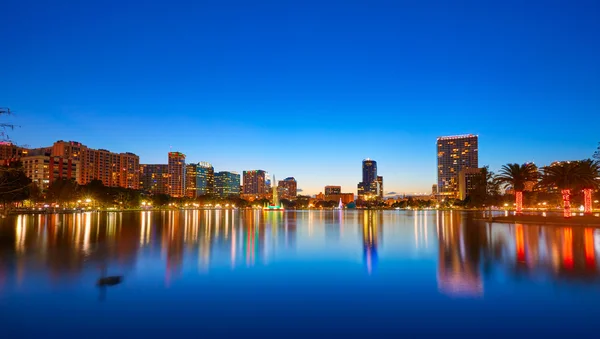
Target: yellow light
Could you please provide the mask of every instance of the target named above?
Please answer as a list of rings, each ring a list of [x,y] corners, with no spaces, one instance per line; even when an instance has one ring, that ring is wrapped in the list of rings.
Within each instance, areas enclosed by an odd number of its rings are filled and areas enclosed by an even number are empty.
[[[91,202],[91,198],[90,200],[89,198],[85,200],[87,202],[85,203],[90,203]]]

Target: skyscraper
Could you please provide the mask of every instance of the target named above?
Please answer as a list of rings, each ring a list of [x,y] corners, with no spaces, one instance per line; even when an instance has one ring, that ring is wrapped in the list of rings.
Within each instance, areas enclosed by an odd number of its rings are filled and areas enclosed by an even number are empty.
[[[215,188],[215,192],[218,196],[222,197],[226,197],[240,194],[239,188],[240,186],[240,175],[235,172],[222,171],[214,174]]]
[[[207,162],[199,162],[197,165],[197,179],[196,184],[198,191],[198,196],[214,194],[215,192],[215,175],[213,166]]]
[[[186,167],[186,174],[185,178],[186,182],[185,187],[185,195],[190,198],[196,198],[197,196],[197,165],[195,164],[187,164]]]
[[[456,136],[439,137],[437,140],[437,154],[438,176],[438,194],[454,198],[458,198],[459,192],[458,182],[459,174],[463,169],[478,168],[478,137],[475,135],[460,135]]]
[[[378,188],[377,187],[379,194],[379,198],[382,199],[384,198],[383,178],[382,176],[377,176],[377,180]]]
[[[369,159],[365,159],[362,163],[362,181],[358,185],[358,191],[359,199],[363,199],[363,200],[375,198],[379,198],[381,194],[382,188],[378,179],[377,170],[377,162],[373,160]],[[381,185],[383,181],[383,177],[381,177]]]
[[[169,183],[169,179],[168,164],[140,164],[140,185],[141,189],[152,194],[167,194],[168,190]]]
[[[185,182],[186,184],[185,176],[186,172],[185,159],[186,158],[185,154],[178,152],[169,152],[168,157],[168,165],[169,181],[168,194],[174,197],[185,197]]]
[[[278,182],[278,188],[280,197],[285,199],[296,198],[297,194],[297,183],[294,177],[289,177],[285,179]]]
[[[262,170],[251,170],[243,172],[243,194],[263,194],[267,193],[266,178],[266,172]]]

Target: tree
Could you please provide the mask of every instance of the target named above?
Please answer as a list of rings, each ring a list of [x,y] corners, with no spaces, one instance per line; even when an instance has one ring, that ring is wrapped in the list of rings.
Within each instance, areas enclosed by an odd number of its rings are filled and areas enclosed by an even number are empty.
[[[579,183],[584,194],[584,214],[592,214],[592,192],[600,187],[600,162],[589,159],[578,162],[579,170]]]
[[[500,197],[500,184],[495,175],[492,171],[489,171],[489,166],[484,166],[481,170],[480,174],[473,178],[473,189],[468,197],[469,201],[469,204],[475,207],[481,207],[486,206],[490,207],[499,203]]]
[[[29,196],[30,193],[28,189],[31,184],[31,180],[26,175],[20,162],[14,162],[7,166],[0,166],[0,201],[3,203],[3,207],[6,208],[6,204],[26,200]]]
[[[599,142],[598,147],[596,151],[593,156],[593,158],[599,161],[600,161],[600,144]]]
[[[154,206],[158,206],[158,207],[166,205],[171,201],[171,196],[167,194],[157,194],[152,197],[152,202]]]
[[[14,130],[15,126],[15,125],[7,123],[0,123],[0,140],[3,141],[10,141],[10,136],[5,132],[10,129],[10,130]],[[0,115],[11,115],[12,113],[10,109],[5,107],[0,107]]]
[[[515,192],[516,213],[522,213],[523,197],[523,191],[527,182],[536,181],[538,177],[538,169],[534,164],[530,163],[521,165],[515,163],[511,164],[503,165],[496,179],[501,187],[505,189],[511,187]]]
[[[555,164],[543,168],[542,176],[538,186],[551,189],[556,188],[560,190],[563,199],[564,217],[568,219],[571,215],[571,197],[572,191],[582,184],[581,167],[578,162],[563,162]]]
[[[71,202],[77,199],[79,191],[79,186],[73,179],[69,179],[61,178],[53,182],[48,189],[46,194],[48,199],[58,202],[62,203]]]

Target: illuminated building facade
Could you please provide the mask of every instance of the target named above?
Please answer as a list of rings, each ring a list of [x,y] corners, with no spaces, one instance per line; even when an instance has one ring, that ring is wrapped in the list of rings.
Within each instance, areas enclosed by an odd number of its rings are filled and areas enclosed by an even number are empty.
[[[237,172],[221,171],[214,174],[215,189],[215,193],[220,197],[227,197],[239,195],[240,193],[239,189],[240,185],[240,176]]]
[[[327,185],[329,186],[325,186],[324,192],[326,196],[338,194],[341,194],[341,186],[335,186]]]
[[[0,159],[4,165],[8,165],[12,161],[20,160],[19,159],[23,154],[24,149],[10,142],[0,142]]]
[[[140,167],[140,185],[141,189],[152,194],[167,194],[167,188],[169,184],[168,178],[169,180],[168,165],[166,164],[141,164]]]
[[[21,160],[25,174],[29,178],[43,191],[44,191],[55,181],[59,179],[76,179],[79,166],[77,161],[70,159],[45,155],[37,155],[35,156],[30,156],[22,157]]]
[[[438,176],[438,191],[439,195],[455,198],[459,198],[459,174],[461,170],[471,168],[478,168],[478,137],[475,135],[461,135],[457,136],[438,137],[437,141],[437,154]]]
[[[197,192],[197,196],[208,195],[215,194],[215,175],[213,166],[207,162],[199,162],[196,169],[197,173],[196,182]]]
[[[382,192],[383,190],[378,179],[377,170],[377,162],[373,160],[369,159],[365,159],[362,163],[362,181],[358,185],[358,191],[359,199],[366,200],[382,197]],[[381,184],[383,183],[383,179],[381,176]]]
[[[190,198],[196,198],[197,196],[197,168],[196,164],[187,164],[186,167],[186,175],[185,177],[186,181],[185,188],[186,192],[186,196]]]
[[[266,176],[266,172],[262,170],[251,170],[243,172],[243,194],[252,194],[259,195],[267,193]]]
[[[135,189],[139,189],[139,156],[132,153],[115,153],[102,149],[92,149],[78,142],[61,140],[54,143],[51,149],[52,156],[70,159],[79,163],[79,170],[77,180],[78,184],[85,185],[89,183],[93,180],[100,180],[105,186],[112,187],[119,187]]]
[[[297,182],[294,177],[289,177],[285,179],[278,182],[278,194],[279,194],[281,198],[288,199],[292,199],[296,198],[297,194]]]
[[[315,200],[320,201],[336,201],[334,202],[342,201],[343,204],[347,204],[353,202],[354,200],[354,193],[343,193],[326,195],[322,193],[318,193],[320,194],[317,194]]]
[[[380,199],[383,199],[384,195],[383,177],[381,176],[377,176],[377,180],[379,196]]]
[[[169,152],[168,157],[168,173],[169,175],[168,194],[174,197],[185,197],[186,171],[185,161],[186,155],[180,152]]]

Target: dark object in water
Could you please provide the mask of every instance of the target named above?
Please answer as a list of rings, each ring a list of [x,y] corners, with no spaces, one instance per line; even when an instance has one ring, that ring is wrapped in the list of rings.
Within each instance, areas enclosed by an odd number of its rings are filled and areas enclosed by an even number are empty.
[[[107,272],[107,270],[106,265],[104,265],[100,267],[101,271],[101,276],[97,281],[97,286],[111,286],[119,284],[123,281],[123,276],[106,276]]]
[[[98,279],[97,284],[99,286],[111,286],[119,284],[123,281],[123,276],[110,276],[108,277],[103,277]]]

